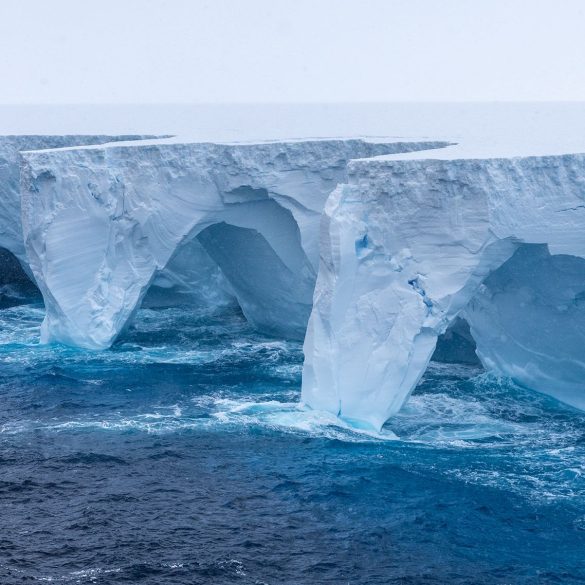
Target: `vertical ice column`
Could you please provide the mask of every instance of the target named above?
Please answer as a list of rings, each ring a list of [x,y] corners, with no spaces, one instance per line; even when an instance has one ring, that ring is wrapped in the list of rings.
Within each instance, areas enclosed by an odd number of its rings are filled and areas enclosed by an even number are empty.
[[[469,239],[446,244],[453,224],[440,224],[448,212],[440,213],[432,206],[419,210],[425,227],[420,231],[412,224],[393,220],[379,211],[385,206],[379,201],[363,207],[352,200],[353,192],[348,186],[340,186],[328,203],[322,227],[323,253],[305,345],[305,362],[303,374],[303,400],[313,407],[333,412],[357,425],[367,425],[379,429],[390,416],[398,411],[423,374],[435,348],[437,338],[465,305],[486,276],[510,257],[517,245],[510,239],[497,241],[485,227],[469,234]],[[368,225],[362,220],[368,209]]]

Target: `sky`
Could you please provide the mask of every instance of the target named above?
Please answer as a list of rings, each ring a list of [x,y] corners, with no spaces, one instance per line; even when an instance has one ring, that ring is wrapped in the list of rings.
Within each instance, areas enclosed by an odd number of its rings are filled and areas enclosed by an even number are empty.
[[[585,101],[585,0],[115,0],[0,0],[0,104],[119,104],[297,102],[488,101]]]

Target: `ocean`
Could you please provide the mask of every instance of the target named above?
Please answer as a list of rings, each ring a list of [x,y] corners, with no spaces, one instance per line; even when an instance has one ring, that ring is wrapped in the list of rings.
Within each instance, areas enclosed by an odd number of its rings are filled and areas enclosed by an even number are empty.
[[[404,410],[377,433],[356,430],[331,417],[300,405],[302,343],[268,338],[253,331],[236,307],[217,311],[178,307],[139,310],[133,323],[110,351],[93,352],[37,342],[44,311],[41,300],[34,295],[7,302],[0,315],[0,584],[25,583],[260,584],[506,584],[585,583],[585,414],[468,365],[433,363]]]

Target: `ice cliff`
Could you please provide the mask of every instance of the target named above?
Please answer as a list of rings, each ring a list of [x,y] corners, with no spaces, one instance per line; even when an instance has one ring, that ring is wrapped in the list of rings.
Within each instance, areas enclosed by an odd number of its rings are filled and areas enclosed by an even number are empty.
[[[302,398],[311,406],[332,412],[353,422],[378,428],[402,406],[423,374],[436,346],[437,338],[460,315],[468,321],[481,360],[487,369],[510,377],[525,386],[542,391],[578,408],[585,408],[585,154],[501,158],[469,156],[454,149],[349,162],[348,181],[338,186],[326,202],[321,231],[321,261],[306,338]]]
[[[89,135],[16,135],[12,136],[0,136],[0,247],[15,255],[26,270],[28,268],[23,238],[21,220],[20,181],[20,152],[28,150],[47,149],[93,144],[100,144],[120,140],[127,141],[146,137],[125,135],[119,136]]]
[[[325,200],[339,182],[345,181],[347,164],[350,159],[445,146],[440,142],[370,142],[362,140],[323,140],[242,144],[187,143],[170,140],[28,152],[23,154],[21,190],[23,224],[28,261],[45,300],[46,315],[42,328],[42,341],[55,341],[100,350],[111,345],[142,301],[151,285],[157,285],[158,298],[166,292],[192,294],[205,300],[216,294],[220,302],[233,294],[247,319],[262,331],[288,337],[303,337],[311,309],[319,255],[319,223]]]
[[[442,333],[454,342],[440,345],[436,358],[445,360],[452,349],[458,360],[473,362],[473,341],[484,368],[585,410],[585,154],[515,154],[475,152],[433,141],[306,140],[239,144],[190,142],[168,139],[48,149],[23,152],[21,170],[22,229],[27,252],[24,256],[18,219],[18,193],[12,161],[3,199],[5,233],[0,244],[28,263],[47,306],[41,339],[95,349],[109,348],[142,303],[165,305],[176,301],[210,305],[237,302],[248,320],[262,332],[289,338],[305,338],[302,400],[311,407],[330,411],[356,424],[378,428],[402,406],[422,376]]]

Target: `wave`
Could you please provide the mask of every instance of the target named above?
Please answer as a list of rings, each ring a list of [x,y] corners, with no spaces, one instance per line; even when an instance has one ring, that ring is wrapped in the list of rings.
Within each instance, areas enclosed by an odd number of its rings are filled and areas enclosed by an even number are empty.
[[[423,473],[439,473],[454,480],[554,498],[585,498],[585,415],[544,396],[519,387],[508,379],[495,377],[472,366],[432,363],[406,407],[386,424],[380,433],[355,428],[331,414],[309,409],[299,402],[303,351],[299,343],[270,339],[254,332],[239,313],[215,314],[177,308],[139,311],[134,327],[108,352],[90,352],[62,346],[40,346],[37,339],[44,309],[40,305],[21,305],[0,311],[0,380],[12,395],[15,408],[0,415],[0,442],[25,433],[76,433],[105,432],[163,434],[189,432],[220,433],[278,433],[325,440],[327,444],[378,446],[384,455]]]

